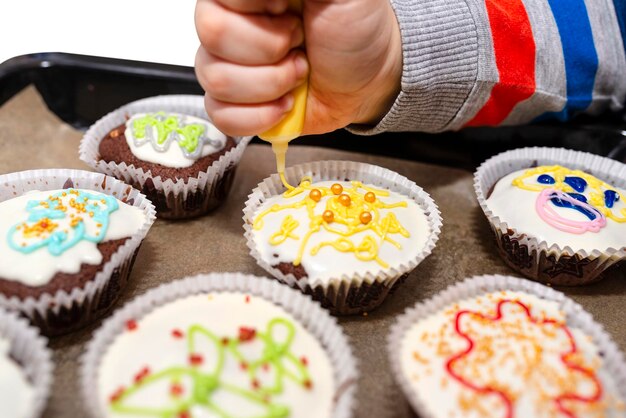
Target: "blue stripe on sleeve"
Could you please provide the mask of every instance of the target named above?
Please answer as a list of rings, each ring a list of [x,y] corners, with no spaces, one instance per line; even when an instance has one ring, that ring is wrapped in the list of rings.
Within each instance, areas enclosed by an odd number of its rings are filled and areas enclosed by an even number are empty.
[[[566,75],[567,102],[563,110],[559,112],[550,112],[541,116],[536,120],[552,119],[567,120],[573,113],[584,110],[591,104],[596,72],[598,67],[598,58],[593,39],[592,30],[584,0],[548,0],[554,16],[560,35],[563,51]],[[626,0],[614,0],[621,3]]]

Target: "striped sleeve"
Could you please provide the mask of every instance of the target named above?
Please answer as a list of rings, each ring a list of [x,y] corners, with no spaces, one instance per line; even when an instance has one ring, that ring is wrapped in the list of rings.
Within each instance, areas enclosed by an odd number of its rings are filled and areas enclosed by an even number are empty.
[[[372,134],[384,131],[409,130],[435,132],[478,126],[514,125],[549,119],[567,120],[579,112],[598,113],[609,108],[615,110],[623,108],[626,93],[625,22],[626,0],[391,0],[402,32],[404,62],[401,92],[388,114],[372,129],[351,128],[357,133]]]

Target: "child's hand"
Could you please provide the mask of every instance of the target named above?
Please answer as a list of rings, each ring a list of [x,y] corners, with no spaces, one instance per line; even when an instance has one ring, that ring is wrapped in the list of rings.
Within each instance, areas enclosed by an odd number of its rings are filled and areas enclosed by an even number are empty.
[[[201,44],[196,57],[196,75],[206,92],[205,101],[206,109],[214,124],[225,133],[236,136],[258,134],[276,125],[290,109],[293,101],[290,91],[310,76],[306,116],[303,135],[328,132],[352,123],[374,124],[387,112],[399,92],[402,69],[402,54],[399,28],[388,0],[304,0],[302,17],[287,12],[287,0],[197,0],[195,22]],[[305,37],[307,63],[302,52],[296,48],[303,46]]]

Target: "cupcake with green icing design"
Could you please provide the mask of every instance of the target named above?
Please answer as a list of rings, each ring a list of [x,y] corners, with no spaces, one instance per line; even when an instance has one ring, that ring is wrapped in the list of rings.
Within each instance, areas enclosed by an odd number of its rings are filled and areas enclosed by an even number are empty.
[[[95,123],[84,136],[80,148],[81,159],[98,171],[114,176],[131,184],[144,192],[154,202],[159,217],[173,219],[186,218],[203,215],[215,208],[223,201],[229,190],[237,164],[250,138],[226,136],[211,124],[205,112],[202,96],[171,95],[149,98],[130,103],[110,113]]]
[[[354,362],[345,337],[334,321],[318,305],[299,293],[263,278],[232,274],[215,274],[185,279],[154,290],[128,304],[98,331],[83,360],[83,391],[94,417],[257,417],[276,418],[299,417],[350,417],[356,374]]]

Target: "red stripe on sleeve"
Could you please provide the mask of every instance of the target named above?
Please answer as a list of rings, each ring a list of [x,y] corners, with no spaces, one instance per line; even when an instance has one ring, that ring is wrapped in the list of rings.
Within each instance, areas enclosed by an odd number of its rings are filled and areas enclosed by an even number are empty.
[[[532,96],[536,89],[535,76],[535,56],[536,50],[530,22],[522,0],[486,0],[486,8],[488,13],[491,29],[497,68],[499,72],[499,81],[493,88],[487,102],[466,126],[498,125],[507,117],[516,104]]]

